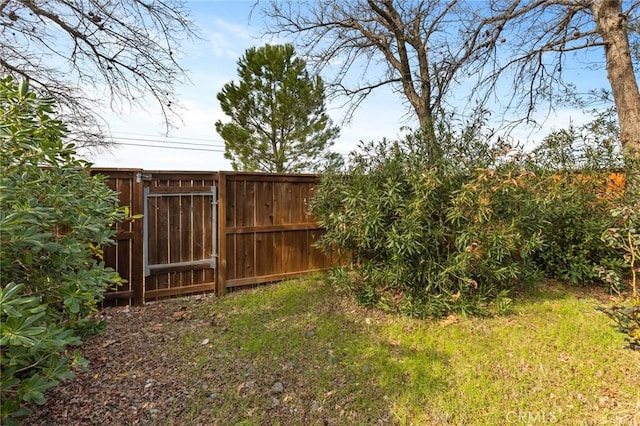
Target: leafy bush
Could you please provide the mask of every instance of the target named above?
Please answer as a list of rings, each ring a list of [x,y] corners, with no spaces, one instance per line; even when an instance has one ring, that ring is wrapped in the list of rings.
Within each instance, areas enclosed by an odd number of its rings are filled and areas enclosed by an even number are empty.
[[[506,298],[504,290],[536,281],[539,275],[531,259],[532,252],[541,242],[545,196],[535,192],[535,176],[506,164],[493,169],[474,167],[474,162],[488,157],[452,150],[448,148],[462,142],[464,136],[448,139],[447,156],[433,167],[429,160],[419,133],[399,142],[386,141],[361,147],[364,154],[355,155],[346,173],[327,172],[311,204],[313,213],[327,230],[318,244],[326,250],[337,249],[352,253],[355,274],[349,284],[363,302],[400,311],[413,316],[441,316],[452,310],[485,315],[490,301],[499,295]]]
[[[640,204],[627,205],[611,210],[612,217],[616,219],[616,226],[608,229],[602,234],[602,240],[609,246],[621,249],[624,253],[623,258],[631,273],[631,292],[632,296],[629,301],[608,308],[604,307],[600,309],[615,322],[619,330],[624,333],[631,349],[640,350],[640,295],[638,291],[638,274],[640,259]]]
[[[616,324],[616,328],[622,333],[626,335],[625,338],[630,349],[640,351],[640,300],[636,298],[610,307],[600,307],[599,310],[603,312]]]
[[[613,198],[602,191],[609,172],[599,169],[604,164],[615,164],[616,149],[599,149],[605,139],[601,137],[590,140],[553,135],[532,155],[526,155],[503,143],[491,148],[480,120],[456,134],[449,125],[440,124],[435,131],[445,154],[439,162],[430,161],[423,134],[410,135],[404,140],[365,144],[343,172],[330,171],[325,174],[311,204],[312,211],[327,231],[317,244],[327,251],[335,250],[352,255],[351,273],[333,274],[337,282],[353,291],[362,303],[403,312],[412,316],[440,316],[452,311],[484,314],[508,300],[510,291],[536,282],[545,275],[577,283],[599,279],[594,266],[619,267],[617,250],[603,246],[598,236],[612,223],[607,213]],[[585,144],[584,155],[578,160],[568,158],[577,140]],[[581,168],[579,173],[567,167],[570,161]],[[590,170],[584,164],[594,164]]]
[[[615,143],[616,131],[606,119],[607,114],[600,114],[590,123],[578,129],[571,126],[567,129],[553,132],[544,139],[541,145],[533,151],[533,158],[524,166],[538,174],[554,175],[556,180],[548,178],[546,191],[554,196],[553,201],[546,206],[544,220],[548,223],[544,235],[545,244],[534,256],[536,263],[548,276],[575,284],[601,281],[601,268],[617,271],[622,267],[617,250],[602,244],[600,234],[613,224],[609,211],[619,200],[620,195],[612,187],[607,194],[607,183],[613,170],[622,167],[621,154]]]
[[[87,169],[89,164],[75,158],[73,145],[63,143],[67,131],[63,123],[55,119],[56,111],[54,101],[39,98],[29,90],[26,83],[15,84],[10,77],[0,80],[0,102],[2,106],[0,122],[0,140],[2,151],[0,162],[0,231],[1,235],[0,270],[1,285],[0,302],[2,367],[0,395],[2,424],[11,424],[29,411],[21,406],[26,402],[44,403],[44,392],[70,376],[70,369],[80,361],[68,353],[69,347],[80,343],[80,335],[84,329],[95,328],[95,321],[89,318],[105,290],[121,281],[117,274],[100,261],[101,247],[112,242],[113,233],[112,224],[125,216],[126,212],[118,207],[118,195],[107,187],[101,177],[91,177]]]

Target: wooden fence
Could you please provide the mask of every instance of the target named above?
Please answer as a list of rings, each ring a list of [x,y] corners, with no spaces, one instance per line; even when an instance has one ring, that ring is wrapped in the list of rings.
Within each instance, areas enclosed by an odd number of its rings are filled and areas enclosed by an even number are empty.
[[[108,185],[120,194],[121,205],[128,206],[133,215],[143,214],[143,219],[118,225],[116,245],[105,250],[105,263],[117,270],[128,281],[126,285],[108,293],[106,298],[140,305],[150,299],[210,291],[223,295],[228,288],[275,281],[330,267],[333,261],[312,245],[323,231],[308,212],[308,205],[319,179],[316,175],[297,175],[233,172],[182,172],[148,171],[137,169],[96,169],[92,172],[107,176]]]
[[[127,280],[127,284],[105,294],[107,299],[130,304],[141,304],[148,300],[204,292],[215,292],[221,296],[230,288],[281,280],[304,273],[325,269],[337,263],[335,259],[329,258],[312,245],[323,232],[309,212],[308,205],[319,179],[316,175],[297,175],[233,172],[184,172],[146,171],[139,169],[94,169],[92,173],[105,175],[109,186],[119,193],[120,205],[129,207],[131,215],[143,215],[143,219],[117,224],[116,245],[105,248],[104,261]],[[617,194],[624,186],[624,173],[613,173],[606,183],[606,194]]]

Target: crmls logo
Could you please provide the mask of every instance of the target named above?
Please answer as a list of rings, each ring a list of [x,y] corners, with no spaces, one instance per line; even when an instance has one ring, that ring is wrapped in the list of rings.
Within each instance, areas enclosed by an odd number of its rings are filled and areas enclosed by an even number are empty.
[[[522,424],[555,424],[557,421],[556,415],[552,412],[521,411],[511,411],[507,413],[507,414],[505,419],[507,423]]]

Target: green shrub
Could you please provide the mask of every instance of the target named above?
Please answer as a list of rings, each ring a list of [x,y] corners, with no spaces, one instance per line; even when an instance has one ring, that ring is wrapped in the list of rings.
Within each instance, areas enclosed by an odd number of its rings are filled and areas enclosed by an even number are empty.
[[[312,211],[327,231],[317,244],[325,250],[352,254],[351,273],[333,274],[337,282],[355,293],[361,302],[419,317],[444,315],[451,311],[485,314],[492,308],[503,311],[511,290],[537,282],[544,276],[580,283],[599,280],[596,266],[620,267],[618,250],[603,245],[599,237],[612,222],[607,212],[614,200],[603,190],[610,170],[602,166],[617,164],[616,148],[606,148],[610,140],[603,136],[590,139],[569,134],[551,135],[533,155],[526,155],[505,144],[491,148],[487,141],[491,135],[482,134],[482,122],[475,122],[460,132],[453,132],[451,126],[440,124],[435,131],[445,154],[439,162],[430,161],[423,134],[410,135],[404,140],[365,144],[343,172],[327,171],[311,203]],[[582,151],[574,149],[577,141],[584,145]]]
[[[602,280],[601,268],[619,271],[621,267],[617,250],[601,243],[600,235],[613,224],[609,211],[619,200],[616,192],[607,193],[607,182],[613,170],[622,166],[620,152],[614,145],[615,130],[600,114],[595,120],[579,129],[573,127],[550,133],[533,152],[533,158],[525,166],[537,174],[556,177],[545,181],[547,193],[554,195],[553,200],[545,207],[544,219],[547,224],[544,234],[544,244],[534,257],[537,264],[548,276],[575,284],[594,283]]]
[[[70,369],[78,360],[68,354],[69,347],[80,343],[79,335],[84,329],[95,328],[95,321],[89,318],[105,290],[121,281],[117,274],[100,261],[101,247],[112,242],[114,221],[122,219],[127,212],[118,207],[118,195],[107,187],[101,177],[91,177],[87,170],[89,163],[76,159],[73,146],[62,142],[67,132],[63,123],[54,118],[56,111],[53,101],[39,98],[28,90],[27,83],[15,84],[9,77],[0,81],[0,140],[2,151],[0,162],[0,276],[2,368],[0,394],[3,424],[12,424],[16,418],[29,413],[22,405],[29,402],[44,403],[44,392],[70,376]]]
[[[599,310],[605,313],[615,324],[618,331],[626,335],[625,338],[628,344],[629,349],[640,351],[640,299],[631,299],[625,302],[608,307],[600,307]]]
[[[499,294],[506,298],[504,291],[536,281],[539,275],[530,255],[541,242],[543,208],[546,194],[535,193],[535,177],[506,163],[495,169],[474,167],[474,162],[488,158],[468,151],[465,157],[450,154],[456,150],[447,149],[445,159],[433,166],[429,160],[419,133],[399,142],[384,141],[363,147],[364,154],[356,155],[346,173],[327,172],[311,204],[313,213],[327,230],[318,244],[326,250],[336,249],[353,254],[352,268],[357,273],[349,285],[363,302],[400,311],[413,317],[441,316],[452,310],[480,314],[487,314],[487,305]],[[448,138],[452,146],[461,142],[462,138]]]
[[[631,299],[615,306],[601,308],[616,324],[619,331],[626,334],[626,339],[631,349],[640,350],[640,293],[638,293],[638,273],[640,261],[640,205],[636,203],[632,205],[625,205],[612,210],[611,215],[616,221],[615,226],[606,230],[602,235],[602,239],[605,244],[622,250],[624,261],[629,269],[631,277]]]

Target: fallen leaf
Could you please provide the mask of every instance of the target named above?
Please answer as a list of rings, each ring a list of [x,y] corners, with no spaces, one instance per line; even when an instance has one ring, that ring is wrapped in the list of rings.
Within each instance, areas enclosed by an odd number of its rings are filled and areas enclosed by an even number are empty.
[[[454,315],[452,314],[440,321],[440,323],[443,327],[444,326],[457,323],[459,322],[459,319]]]

